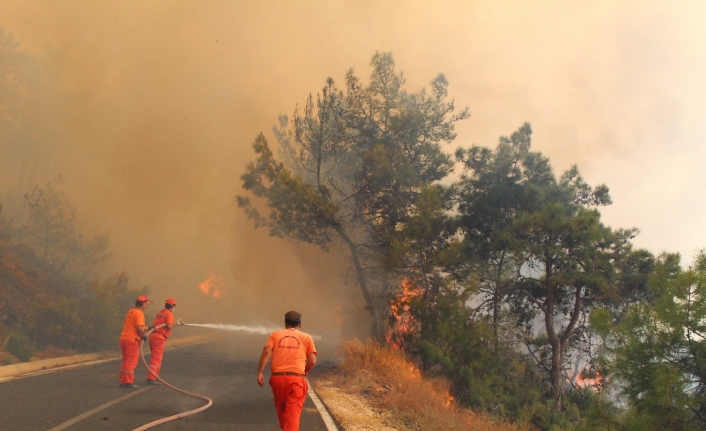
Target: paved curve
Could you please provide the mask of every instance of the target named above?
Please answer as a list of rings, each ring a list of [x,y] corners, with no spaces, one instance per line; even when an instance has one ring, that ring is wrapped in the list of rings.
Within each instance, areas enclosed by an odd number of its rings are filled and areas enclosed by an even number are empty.
[[[120,361],[111,361],[98,364],[77,367],[0,382],[0,431],[47,431],[136,391],[141,392],[113,404],[65,428],[68,431],[129,431],[149,422],[202,406],[204,402],[180,394],[161,386],[143,386],[146,372],[142,363],[138,368],[135,381],[141,386],[140,390],[119,388],[119,374]],[[261,347],[253,344],[251,338],[231,336],[217,342],[205,345],[197,345],[165,352],[161,377],[175,386],[213,399],[214,405],[206,411],[153,428],[159,431],[187,430],[218,431],[230,430],[253,431],[279,430],[269,387],[261,388],[256,383],[257,360]],[[311,400],[307,398],[302,418],[301,431],[326,431],[326,426]]]

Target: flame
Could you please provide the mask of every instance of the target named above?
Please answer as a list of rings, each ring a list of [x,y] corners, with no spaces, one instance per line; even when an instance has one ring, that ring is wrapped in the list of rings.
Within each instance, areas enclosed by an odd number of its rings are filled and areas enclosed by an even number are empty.
[[[209,282],[210,278],[205,281],[200,283],[199,286],[199,288],[204,294],[209,295],[210,293],[210,284]]]
[[[597,392],[599,392],[603,386],[604,382],[603,376],[599,372],[587,373],[581,372],[576,377],[574,385],[581,388],[591,387]],[[574,374],[570,372],[568,372],[569,377],[567,381],[571,382],[571,378],[572,378]]]
[[[198,287],[205,295],[209,295],[215,297],[213,298],[218,298],[222,296],[221,290],[222,290],[224,286],[224,282],[222,278],[216,275],[215,273],[211,273],[207,279],[200,283]]]
[[[444,407],[448,409],[455,400],[455,398],[451,395],[449,391],[447,389],[445,396],[446,398],[444,402]]]
[[[406,348],[406,339],[410,336],[418,332],[419,324],[414,318],[411,313],[411,301],[421,296],[421,292],[415,285],[413,281],[406,278],[401,282],[401,291],[392,303],[390,307],[390,311],[393,322],[386,335],[386,340],[389,345],[396,349],[402,350]]]

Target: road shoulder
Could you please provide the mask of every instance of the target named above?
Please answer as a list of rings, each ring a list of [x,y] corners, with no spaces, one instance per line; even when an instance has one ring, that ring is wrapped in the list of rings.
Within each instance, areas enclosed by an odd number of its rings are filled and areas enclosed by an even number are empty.
[[[85,365],[107,361],[116,360],[120,358],[120,353],[115,351],[105,351],[107,352],[90,353],[19,363],[0,367],[0,382],[14,378],[39,372],[43,372],[53,370],[74,366]],[[186,337],[170,340],[166,350],[171,350],[211,341],[214,337],[207,335],[198,335],[196,336]]]
[[[389,413],[379,410],[374,409],[365,398],[351,393],[348,393],[333,385],[333,382],[325,376],[321,376],[311,382],[316,393],[339,427],[343,431],[399,431],[402,429],[394,427],[389,423],[392,419]]]

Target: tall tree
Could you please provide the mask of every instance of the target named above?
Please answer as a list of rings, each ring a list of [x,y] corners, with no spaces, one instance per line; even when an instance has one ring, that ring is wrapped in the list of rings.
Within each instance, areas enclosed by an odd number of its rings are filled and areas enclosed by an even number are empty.
[[[593,207],[611,203],[605,185],[593,189],[583,182],[575,166],[558,180],[545,184],[539,199],[540,207],[534,211],[519,214],[516,227],[522,243],[522,261],[516,292],[523,305],[538,312],[542,316],[548,351],[546,367],[550,376],[552,397],[557,409],[561,409],[563,390],[566,381],[567,351],[585,328],[587,314],[592,307],[613,299],[619,291],[618,282],[622,261],[631,251],[631,240],[636,232],[632,230],[612,230],[600,222],[600,213]]]
[[[85,279],[91,277],[97,265],[107,260],[109,256],[107,249],[107,236],[100,235],[86,241],[83,236],[76,228],[76,210],[70,202],[60,187],[61,179],[57,178],[54,182],[47,182],[43,188],[35,184],[30,193],[24,196],[29,215],[29,221],[21,227],[20,233],[39,249],[41,257],[46,261],[61,275],[66,269],[73,266],[77,273],[73,275]]]
[[[47,182],[44,188],[35,185],[29,194],[25,194],[25,204],[29,212],[29,223],[23,226],[22,230],[24,234],[32,240],[39,246],[42,258],[49,261],[56,267],[63,267],[63,264],[73,253],[76,230],[75,224],[76,210],[67,199],[64,193],[59,189],[55,188],[54,183],[59,183],[60,178],[53,182]]]
[[[457,305],[471,293],[472,289],[447,277],[445,273],[450,261],[456,259],[458,242],[454,237],[449,214],[452,204],[450,188],[435,184],[421,190],[409,221],[398,230],[394,248],[397,262],[394,272],[401,283],[394,291],[391,305],[390,326],[386,335],[387,342],[395,346],[406,349],[410,352],[420,345],[418,338],[434,338],[434,322],[448,318],[448,312],[454,308],[448,304]],[[422,354],[422,363],[424,370],[427,362]]]
[[[551,394],[557,410],[561,409],[563,389],[567,380],[566,370],[571,359],[569,353],[584,330],[588,311],[594,306],[614,299],[619,296],[624,267],[623,262],[632,252],[630,241],[637,230],[613,230],[603,225],[596,207],[611,203],[607,187],[602,185],[593,188],[584,182],[575,166],[558,178],[554,174],[548,159],[540,153],[531,151],[531,127],[526,123],[509,138],[502,138],[495,151],[475,147],[467,151],[459,151],[456,156],[465,164],[466,172],[460,184],[459,220],[472,273],[481,274],[481,287],[497,333],[498,314],[504,303],[512,305],[520,322],[529,329],[526,347],[548,374],[551,385]],[[541,330],[530,329],[541,319]]]
[[[268,226],[272,235],[290,237],[316,244],[326,250],[334,239],[340,241],[348,251],[357,282],[365,299],[374,335],[379,336],[383,333],[387,290],[395,269],[400,265],[400,232],[411,219],[420,191],[447,175],[452,169],[451,159],[441,151],[440,142],[454,140],[454,123],[467,117],[467,111],[455,112],[453,101],[447,101],[447,81],[441,74],[431,82],[431,95],[424,90],[409,95],[403,88],[403,75],[395,73],[395,64],[390,53],[376,53],[371,62],[372,71],[369,86],[364,86],[352,70],[347,74],[345,95],[330,78],[321,94],[308,99],[302,116],[296,109],[291,120],[281,117],[279,129],[274,130],[282,150],[280,161],[276,158],[264,136],[260,134],[254,145],[258,160],[248,165],[242,177],[244,188],[266,201],[269,211],[268,217],[261,216],[248,197],[238,196],[238,202],[257,226]]]
[[[527,169],[532,166],[523,162],[530,154],[532,127],[527,122],[509,137],[501,137],[495,150],[475,145],[469,149],[458,148],[456,158],[464,167],[460,181],[455,185],[458,214],[455,225],[463,237],[458,264],[451,268],[454,276],[462,280],[474,276],[478,278],[478,288],[483,298],[478,310],[491,316],[494,340],[494,350],[498,352],[498,344],[501,338],[501,322],[503,314],[507,309],[507,298],[518,275],[519,267],[516,253],[520,245],[514,230],[518,212],[532,210],[537,205],[535,188],[529,186]],[[535,168],[534,176],[539,174]],[[545,171],[539,175],[548,175]],[[546,178],[537,182],[550,180]]]
[[[649,282],[653,301],[641,301],[630,305],[616,325],[611,324],[611,314],[599,313],[591,319],[593,326],[609,338],[606,366],[602,370],[612,379],[630,407],[623,423],[626,429],[659,430],[701,430],[706,428],[706,252],[701,250],[687,269],[681,268],[679,254],[661,254]]]

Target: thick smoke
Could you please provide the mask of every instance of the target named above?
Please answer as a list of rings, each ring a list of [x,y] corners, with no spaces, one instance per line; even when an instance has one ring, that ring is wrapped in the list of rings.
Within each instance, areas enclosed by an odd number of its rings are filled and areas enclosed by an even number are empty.
[[[605,211],[607,221],[615,226],[642,228],[636,243],[657,252],[663,249],[688,253],[706,244],[703,200],[691,198],[690,186],[704,183],[705,175],[696,163],[704,158],[702,114],[706,90],[702,82],[706,66],[705,31],[697,19],[706,13],[704,4],[624,2],[539,4],[535,3],[346,1],[340,2],[218,1],[142,2],[18,1],[0,0],[0,24],[19,44],[19,50],[36,56],[36,74],[51,96],[27,109],[36,125],[32,134],[1,145],[0,198],[63,175],[66,192],[77,210],[80,229],[88,235],[109,233],[113,255],[105,271],[126,270],[134,285],[150,285],[156,305],[167,295],[178,299],[177,315],[188,322],[279,325],[286,310],[298,309],[313,332],[355,332],[362,302],[341,276],[347,265],[336,249],[326,255],[315,247],[268,237],[265,231],[254,231],[234,203],[245,163],[253,158],[250,145],[259,132],[269,133],[279,114],[288,114],[312,92],[319,91],[328,75],[340,83],[350,66],[364,78],[369,60],[375,51],[391,51],[415,92],[440,72],[445,73],[458,106],[471,106],[472,118],[459,126],[459,137],[449,150],[474,143],[493,146],[499,135],[510,133],[526,120],[534,124],[534,146],[549,156],[560,171],[576,162],[590,183],[607,183],[616,203]],[[214,273],[222,285],[220,298],[202,293],[197,286]]]

